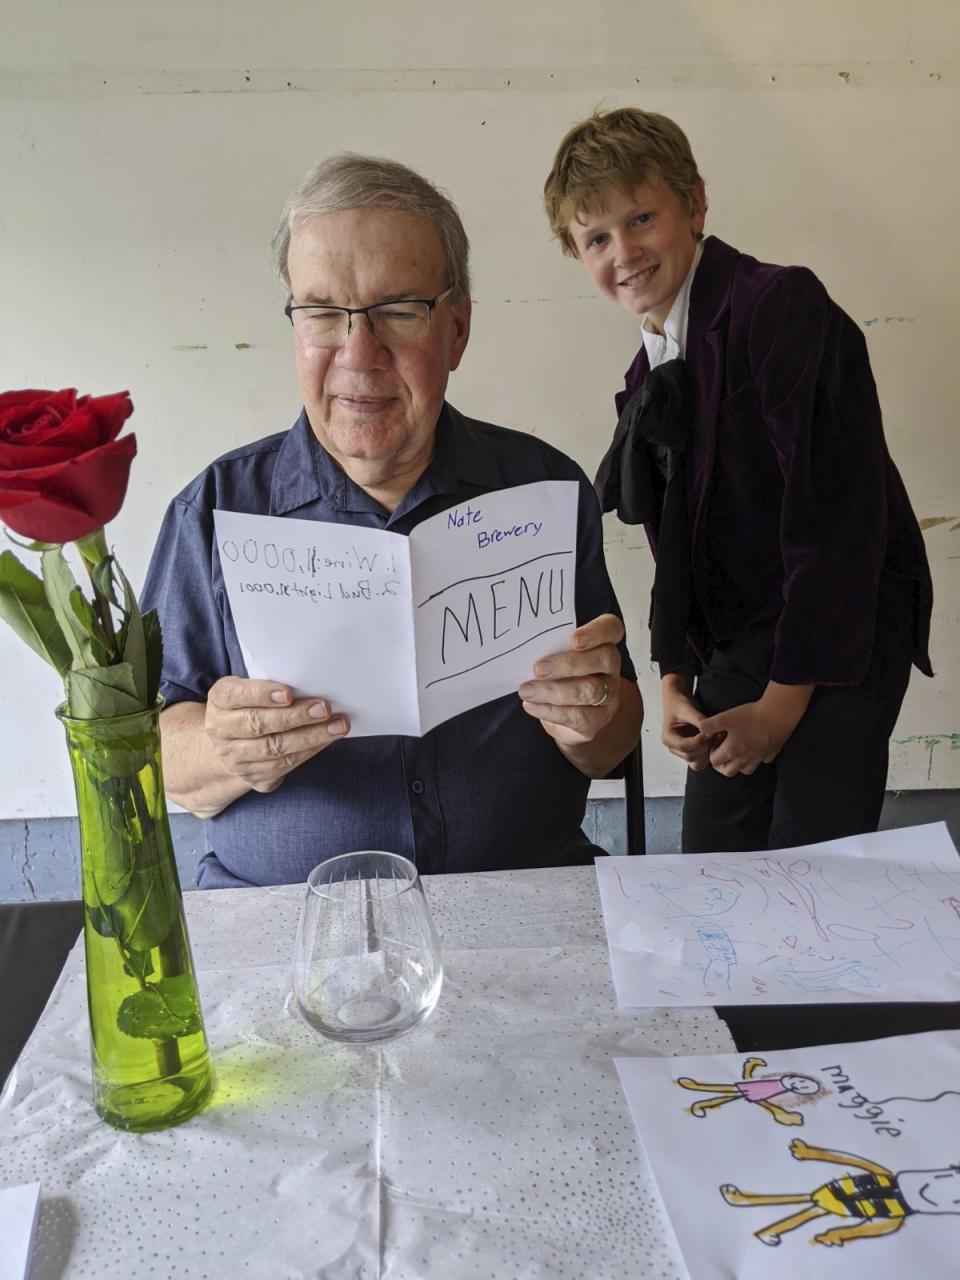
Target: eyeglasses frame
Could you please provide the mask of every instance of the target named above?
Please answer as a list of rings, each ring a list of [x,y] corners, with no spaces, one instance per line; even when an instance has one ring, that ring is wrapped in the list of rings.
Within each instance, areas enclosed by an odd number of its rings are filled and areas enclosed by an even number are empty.
[[[352,331],[353,317],[361,314],[365,317],[371,333],[380,340],[370,315],[370,311],[383,307],[388,307],[393,303],[421,303],[428,307],[428,329],[432,313],[438,304],[449,296],[454,290],[456,286],[451,286],[433,298],[398,298],[358,308],[342,307],[324,303],[298,304],[288,303],[283,310],[293,326],[293,313],[297,311],[322,309],[339,312],[347,316],[347,331],[343,338],[344,342]]]

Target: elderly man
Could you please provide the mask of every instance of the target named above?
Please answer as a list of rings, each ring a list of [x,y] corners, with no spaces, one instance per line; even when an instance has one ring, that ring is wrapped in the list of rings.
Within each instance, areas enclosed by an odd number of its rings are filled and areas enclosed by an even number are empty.
[[[643,708],[623,642],[624,630],[604,566],[598,504],[582,471],[560,452],[531,436],[465,418],[444,401],[446,385],[467,344],[470,322],[468,242],[455,207],[442,193],[403,165],[347,154],[319,164],[288,202],[274,244],[277,268],[287,287],[303,413],[291,429],[233,451],[216,461],[174,500],[166,516],[144,589],[144,606],[159,608],[165,644],[162,727],[164,776],[172,799],[207,821],[214,850],[200,862],[201,888],[303,881],[313,864],[350,849],[381,848],[407,855],[424,872],[455,872],[581,862],[595,852],[580,831],[589,779],[612,772],[638,740]],[[213,541],[214,508],[366,526],[406,534],[422,520],[485,492],[549,478],[580,482],[576,592],[577,626],[570,649],[538,662],[518,691],[452,718],[422,737],[350,737],[350,723],[338,710],[335,687],[316,698],[295,698],[283,683],[247,678]],[[323,689],[323,654],[317,653],[318,679]]]

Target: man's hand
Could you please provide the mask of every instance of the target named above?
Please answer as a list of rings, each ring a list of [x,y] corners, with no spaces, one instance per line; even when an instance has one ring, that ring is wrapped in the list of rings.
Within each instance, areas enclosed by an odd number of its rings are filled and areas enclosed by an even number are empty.
[[[264,793],[275,791],[288,773],[347,733],[350,727],[343,716],[333,716],[329,704],[323,699],[294,699],[289,687],[268,681],[229,676],[220,679],[209,689],[204,726],[214,752],[226,771],[242,779],[250,789]]]
[[[294,699],[290,687],[273,682],[229,676],[220,679],[210,689],[206,703],[187,701],[175,703],[161,711],[160,720],[164,775],[168,797],[199,817],[212,818],[249,791],[270,792],[280,786],[287,773],[349,732],[349,722],[341,715],[333,715],[325,699]]]
[[[536,679],[525,683],[518,689],[525,711],[541,721],[546,732],[560,743],[574,745],[591,741],[615,716],[620,704],[620,675],[621,657],[617,645],[624,635],[623,623],[614,615],[606,613],[574,631],[570,650],[537,661],[533,668]]]
[[[758,701],[746,703],[700,721],[700,733],[717,738],[709,753],[710,764],[718,772],[728,777],[741,773],[749,776],[762,764],[772,763],[794,731],[805,713],[815,685],[782,685],[771,681]]]
[[[535,662],[534,678],[518,688],[525,712],[537,719],[575,766],[590,776],[602,776],[619,763],[636,743],[642,721],[642,702],[634,682],[620,678],[621,656],[617,646],[624,636],[623,622],[613,614],[603,614],[580,627],[573,634],[570,649]]]

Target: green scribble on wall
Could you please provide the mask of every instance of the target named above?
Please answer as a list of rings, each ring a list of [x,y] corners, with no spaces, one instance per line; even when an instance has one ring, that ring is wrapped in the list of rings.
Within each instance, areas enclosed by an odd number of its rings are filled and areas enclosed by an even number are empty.
[[[933,756],[934,749],[942,743],[947,742],[952,750],[960,750],[960,733],[935,733],[913,735],[907,738],[892,740],[898,745],[906,745],[918,742],[924,744],[928,753],[927,781],[931,780]]]

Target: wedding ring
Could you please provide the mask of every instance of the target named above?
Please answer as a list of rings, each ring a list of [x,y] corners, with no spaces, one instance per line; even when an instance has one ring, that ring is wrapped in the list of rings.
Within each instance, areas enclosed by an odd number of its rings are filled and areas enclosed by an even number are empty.
[[[608,682],[605,676],[600,676],[603,683],[603,695],[599,700],[589,705],[593,707],[600,707],[606,704],[610,691]]]

